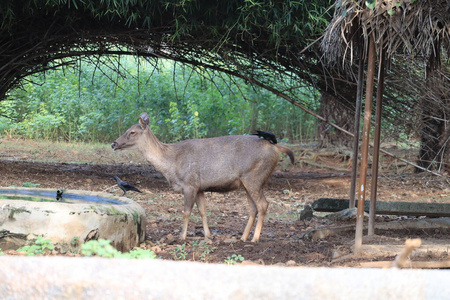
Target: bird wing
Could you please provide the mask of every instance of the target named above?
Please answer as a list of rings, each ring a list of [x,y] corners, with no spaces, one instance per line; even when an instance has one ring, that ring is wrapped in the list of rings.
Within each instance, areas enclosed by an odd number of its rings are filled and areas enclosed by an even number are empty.
[[[142,193],[141,192],[141,191],[132,185],[127,183],[124,183],[123,186],[128,190],[132,190],[138,192]]]

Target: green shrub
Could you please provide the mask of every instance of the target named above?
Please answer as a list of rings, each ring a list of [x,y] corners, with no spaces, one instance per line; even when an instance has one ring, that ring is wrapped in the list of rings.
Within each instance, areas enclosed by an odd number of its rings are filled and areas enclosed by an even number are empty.
[[[81,62],[79,70],[70,68],[35,75],[29,80],[38,84],[26,83],[19,89],[12,90],[0,108],[0,135],[6,132],[29,138],[37,139],[91,142],[108,142],[114,140],[133,124],[137,122],[138,116],[143,112],[149,112],[152,131],[164,142],[172,142],[190,138],[208,137],[232,134],[244,134],[260,130],[272,131],[280,138],[287,138],[292,141],[314,136],[315,119],[283,99],[264,89],[247,84],[244,80],[237,78],[230,78],[212,71],[200,70],[193,72],[187,67],[168,61],[161,61],[157,70],[148,63],[137,62],[135,58],[128,57],[120,60],[122,76],[117,76],[113,69],[100,64]],[[310,107],[317,106],[318,92],[313,89],[300,88],[298,97]],[[109,58],[108,63],[114,62],[114,58]]]
[[[39,236],[33,245],[28,245],[21,248],[16,251],[19,252],[26,252],[26,255],[29,256],[41,255],[46,254],[47,250],[53,250],[54,246],[49,239],[44,239],[43,237]]]
[[[156,254],[152,251],[147,249],[146,250],[139,248],[131,251],[127,253],[123,253],[117,250],[110,244],[111,240],[100,239],[96,240],[91,240],[81,245],[81,254],[87,256],[98,256],[108,258],[123,258],[146,259],[153,259],[157,258]]]

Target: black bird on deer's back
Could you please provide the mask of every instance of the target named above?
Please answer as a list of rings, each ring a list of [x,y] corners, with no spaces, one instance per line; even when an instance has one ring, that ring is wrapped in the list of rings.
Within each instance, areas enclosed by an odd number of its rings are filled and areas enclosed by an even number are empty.
[[[258,135],[256,136],[261,137],[267,140],[271,143],[273,144],[277,144],[277,140],[274,134],[270,132],[256,130],[256,133],[252,133],[251,135]]]
[[[125,195],[127,191],[135,191],[141,193],[142,193],[141,191],[132,185],[126,182],[122,181],[119,177],[115,176],[114,175],[111,179],[117,180],[116,181],[118,186],[122,189],[124,193],[121,195],[123,196]]]

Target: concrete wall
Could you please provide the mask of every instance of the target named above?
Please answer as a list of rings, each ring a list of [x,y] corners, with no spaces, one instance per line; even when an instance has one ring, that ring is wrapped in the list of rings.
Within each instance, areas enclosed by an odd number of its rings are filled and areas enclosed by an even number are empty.
[[[297,299],[450,299],[450,271],[440,270],[357,269],[353,268],[312,268],[294,267],[223,265],[155,260],[139,260],[88,258],[0,256],[0,299],[145,299]]]

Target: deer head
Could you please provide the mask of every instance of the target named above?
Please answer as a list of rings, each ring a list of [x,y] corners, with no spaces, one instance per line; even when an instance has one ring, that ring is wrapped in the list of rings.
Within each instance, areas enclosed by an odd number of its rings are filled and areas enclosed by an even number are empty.
[[[121,136],[115,141],[111,145],[112,149],[114,150],[133,149],[137,149],[138,145],[139,145],[138,141],[144,133],[148,129],[149,121],[149,117],[147,113],[142,113],[139,120],[139,123],[132,126]]]

